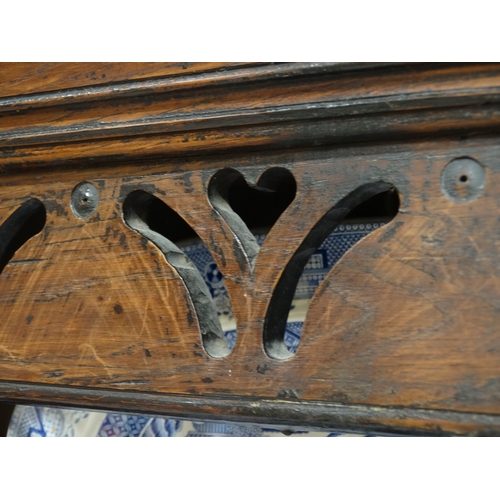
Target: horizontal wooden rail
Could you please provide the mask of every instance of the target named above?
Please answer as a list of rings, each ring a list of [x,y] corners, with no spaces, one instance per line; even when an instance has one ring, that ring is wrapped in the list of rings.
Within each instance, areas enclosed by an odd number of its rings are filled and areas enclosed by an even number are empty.
[[[366,65],[286,63],[214,66],[170,67],[129,67],[130,79],[64,88],[74,67],[69,65],[50,89],[27,78],[25,93],[0,98],[0,400],[138,412],[175,417],[251,421],[268,424],[420,434],[498,434],[500,413],[500,234],[499,230],[500,168],[500,66],[496,64],[430,64]],[[362,226],[364,232],[329,249],[323,249],[336,230]],[[315,273],[331,251],[336,263],[319,278]],[[293,346],[286,340],[291,323],[299,332]]]

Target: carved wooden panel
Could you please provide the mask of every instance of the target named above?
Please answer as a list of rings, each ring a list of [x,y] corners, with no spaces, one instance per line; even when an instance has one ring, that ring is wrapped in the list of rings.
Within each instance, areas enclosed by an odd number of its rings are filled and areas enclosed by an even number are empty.
[[[215,85],[160,89],[117,98],[99,96],[93,101],[57,102],[58,96],[41,95],[14,106],[0,118],[0,129],[4,131],[0,202],[0,398],[160,414],[298,425],[407,432],[493,434],[500,430],[500,216],[500,148],[497,137],[499,68],[495,66],[282,66],[263,80],[261,66],[232,70],[237,78]],[[347,251],[318,288],[311,300],[297,353],[292,356],[283,345],[284,329],[297,282],[312,252],[353,210],[379,195],[391,201],[389,221]],[[199,272],[177,244],[187,233],[203,240],[224,277],[236,321],[237,339],[233,350],[227,347],[212,299]],[[253,211],[269,231],[259,247],[246,220]],[[256,80],[242,78],[247,70]]]

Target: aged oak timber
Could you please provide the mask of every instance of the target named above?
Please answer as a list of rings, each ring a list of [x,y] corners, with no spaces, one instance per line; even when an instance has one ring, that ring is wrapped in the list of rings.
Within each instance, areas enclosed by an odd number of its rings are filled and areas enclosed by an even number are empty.
[[[441,435],[499,435],[500,423],[500,64],[348,64],[344,63],[220,64],[84,64],[1,64],[0,73],[0,400],[11,403],[56,405],[171,416],[293,426]],[[339,224],[376,199],[391,204],[389,221],[347,251],[316,290],[307,312],[298,351],[293,355],[284,348],[283,335],[296,284],[311,254]],[[200,273],[178,245],[188,236],[203,240],[224,277],[236,321],[237,340],[233,350],[226,346],[213,302]],[[260,247],[251,230],[260,224],[269,229]]]

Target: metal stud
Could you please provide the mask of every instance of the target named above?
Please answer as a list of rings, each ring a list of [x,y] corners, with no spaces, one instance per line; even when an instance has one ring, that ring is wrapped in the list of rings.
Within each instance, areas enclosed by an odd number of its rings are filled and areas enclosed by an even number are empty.
[[[73,212],[78,218],[84,219],[90,217],[96,210],[98,205],[99,199],[97,188],[91,182],[82,182],[75,187],[72,193],[71,198],[70,205]]]
[[[464,203],[472,201],[478,198],[484,188],[486,179],[485,170],[478,162],[470,158],[458,158],[451,161],[444,169],[441,176],[441,189],[448,199],[457,203]]]

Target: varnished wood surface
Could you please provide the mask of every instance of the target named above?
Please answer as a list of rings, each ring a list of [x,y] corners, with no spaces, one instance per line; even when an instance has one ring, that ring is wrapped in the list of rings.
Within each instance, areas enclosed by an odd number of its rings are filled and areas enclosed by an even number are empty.
[[[496,129],[500,126],[498,99],[500,85],[499,66],[494,64],[472,65],[361,66],[355,65],[289,63],[284,65],[260,66],[169,78],[165,80],[147,80],[103,87],[93,87],[31,97],[0,99],[0,139],[3,145],[0,157],[0,168],[7,170],[18,168],[77,165],[83,161],[87,164],[129,161],[133,158],[218,154],[222,153],[315,146],[446,133],[460,135]]]
[[[145,79],[168,77],[178,75],[189,75],[203,72],[220,71],[241,67],[258,65],[250,63],[187,63],[43,63],[0,63],[0,97],[9,97],[42,93],[122,82],[128,82]]]
[[[4,171],[0,179],[0,225],[31,197],[40,200],[47,211],[45,228],[18,250],[0,275],[0,398],[169,415],[299,424],[309,418],[313,426],[443,434],[497,434],[500,429],[500,334],[500,268],[499,251],[500,147],[498,143],[497,105],[500,68],[494,65],[416,66],[350,70],[336,73],[304,73],[275,80],[269,88],[240,83],[217,89],[228,98],[215,100],[212,86],[198,101],[187,88],[182,95],[161,101],[120,101],[120,115],[155,121],[154,109],[164,110],[155,133],[139,127],[130,138],[122,120],[114,131],[117,138],[96,140],[97,135],[110,133],[102,121],[115,105],[105,99],[88,108],[75,108],[73,119],[102,112],[99,124],[83,126],[77,141],[66,141],[68,110],[65,106],[1,115],[0,128],[9,132],[2,145]],[[313,297],[296,355],[278,360],[264,344],[264,321],[274,292],[294,254],[326,213],[348,202],[357,191],[381,184],[395,187],[401,203],[396,218],[358,243],[339,260]],[[238,339],[233,352],[217,359],[205,351],[192,297],[176,270],[156,245],[127,225],[122,206],[130,193],[139,189],[152,194],[178,213],[205,242],[224,275],[236,316]],[[257,184],[263,173],[274,168],[287,169],[296,181],[296,197],[269,232],[253,264],[243,243],[245,236],[211,200],[208,192],[211,179],[226,167],[240,172],[251,186]],[[477,198],[464,202],[451,199],[442,188],[442,173],[453,159],[472,158],[485,171],[485,182]],[[70,207],[71,191],[82,181],[91,181],[100,194],[97,210],[89,219],[77,219]],[[300,121],[294,113],[306,102],[310,110],[322,103],[337,103],[347,116],[326,119],[312,114]],[[290,114],[290,143],[282,143],[284,126],[275,116],[264,126],[266,102]],[[40,112],[39,123],[54,112],[50,144],[44,144],[46,130],[26,121]],[[256,125],[241,119],[260,98],[257,115],[262,139],[251,136]],[[212,121],[197,108],[233,106],[236,114],[221,113]],[[174,135],[190,149],[188,157],[170,141]],[[373,113],[364,106],[373,98],[377,103]],[[173,109],[182,102],[183,117]],[[383,124],[391,122],[392,134]]]

